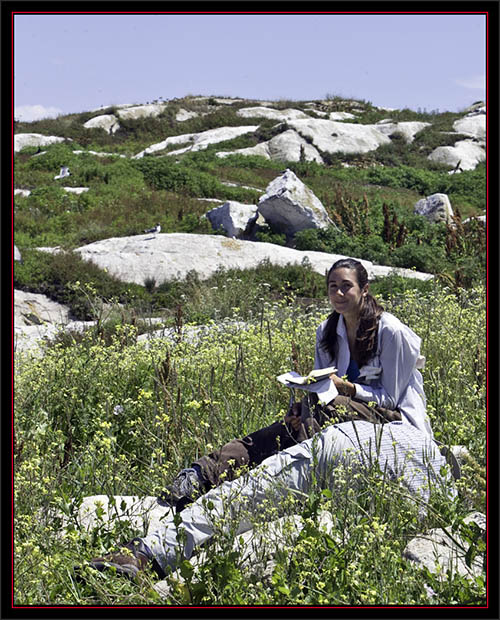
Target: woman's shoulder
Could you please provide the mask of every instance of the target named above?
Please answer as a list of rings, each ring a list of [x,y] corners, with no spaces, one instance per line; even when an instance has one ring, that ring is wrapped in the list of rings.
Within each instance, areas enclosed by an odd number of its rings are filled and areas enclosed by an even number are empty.
[[[407,326],[394,315],[386,311],[383,311],[380,317],[379,321],[379,325],[384,328],[393,329],[397,330],[398,329],[406,328]]]
[[[380,317],[379,322],[379,328],[382,333],[402,333],[406,339],[415,339],[420,342],[419,336],[409,327],[394,315],[386,311],[384,311]]]

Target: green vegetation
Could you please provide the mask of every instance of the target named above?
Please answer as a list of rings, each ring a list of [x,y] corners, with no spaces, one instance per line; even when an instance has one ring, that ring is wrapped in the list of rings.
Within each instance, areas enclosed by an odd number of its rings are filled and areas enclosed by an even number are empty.
[[[253,320],[245,323],[235,306],[231,322],[194,342],[183,336],[180,322],[172,340],[152,340],[148,348],[135,343],[136,327],[122,325],[106,343],[97,328],[69,346],[63,342],[47,347],[43,359],[25,354],[16,358],[15,445],[16,493],[15,558],[16,565],[15,602],[23,605],[42,604],[158,604],[162,602],[152,587],[156,577],[149,572],[137,584],[86,570],[86,585],[75,581],[73,567],[144,531],[126,520],[107,523],[100,517],[89,531],[79,529],[75,520],[81,498],[94,494],[154,496],[192,457],[276,419],[285,413],[289,395],[274,378],[295,363],[302,372],[311,367],[315,328],[328,310],[322,302],[305,311],[289,294],[287,301],[273,303],[263,296]],[[357,479],[357,493],[352,488],[354,474],[346,474],[346,489],[337,496],[318,488],[300,505],[291,500],[279,506],[287,514],[302,514],[305,527],[295,544],[289,536],[267,577],[262,566],[244,567],[242,556],[231,550],[237,538],[230,523],[214,538],[199,569],[187,561],[182,565],[183,587],[170,576],[173,587],[166,604],[331,604],[338,605],[395,604],[485,604],[485,579],[462,577],[450,570],[439,579],[402,558],[401,553],[411,536],[433,527],[447,527],[456,534],[467,532],[462,518],[472,509],[485,511],[485,316],[484,291],[477,288],[458,298],[447,290],[434,290],[430,295],[408,291],[384,299],[384,305],[422,336],[422,351],[427,359],[424,375],[430,415],[438,440],[466,445],[473,456],[459,483],[460,494],[453,502],[436,491],[425,521],[419,523],[403,488],[375,472]],[[330,513],[335,528],[329,536],[319,528],[320,510]],[[479,550],[483,542],[469,534],[471,555]],[[279,516],[272,504],[263,518],[264,524]],[[63,517],[70,524],[62,533]],[[437,594],[430,600],[427,587]],[[258,518],[255,527],[265,527]]]

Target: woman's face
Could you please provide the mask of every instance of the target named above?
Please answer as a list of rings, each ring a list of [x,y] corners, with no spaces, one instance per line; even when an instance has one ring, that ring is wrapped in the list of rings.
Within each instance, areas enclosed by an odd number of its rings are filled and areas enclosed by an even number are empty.
[[[358,282],[356,270],[348,268],[339,268],[331,272],[328,281],[328,293],[330,302],[334,310],[341,314],[349,316],[357,316],[363,299],[367,292],[368,284],[361,289]]]

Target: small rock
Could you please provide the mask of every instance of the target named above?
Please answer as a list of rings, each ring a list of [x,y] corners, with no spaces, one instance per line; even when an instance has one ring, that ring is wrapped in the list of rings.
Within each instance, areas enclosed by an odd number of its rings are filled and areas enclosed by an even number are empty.
[[[73,193],[78,195],[86,192],[89,191],[89,187],[63,187],[62,189],[67,192],[69,193]]]
[[[431,222],[439,222],[444,221],[448,223],[452,221],[453,215],[453,211],[447,194],[437,193],[418,201],[414,206],[413,213],[424,216]]]
[[[221,227],[229,237],[238,238],[244,237],[248,232],[257,219],[257,206],[245,204],[234,201],[227,201],[226,203],[209,211],[206,215],[211,223],[214,230],[219,230]]]
[[[441,528],[433,528],[428,533],[420,535],[412,539],[405,548],[402,556],[416,563],[425,566],[431,572],[445,578],[448,569],[463,576],[480,576],[483,572],[483,556],[475,558],[469,567],[466,561],[466,555],[469,545],[457,535],[453,535],[457,543]],[[464,519],[464,523],[474,522],[486,533],[486,516],[481,513],[474,513]]]

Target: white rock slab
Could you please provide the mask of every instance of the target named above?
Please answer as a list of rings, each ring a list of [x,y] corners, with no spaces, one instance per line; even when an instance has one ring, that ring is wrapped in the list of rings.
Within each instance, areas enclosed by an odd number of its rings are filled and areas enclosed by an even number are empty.
[[[275,178],[266,188],[266,192],[260,199],[258,205],[259,211],[269,224],[288,235],[292,235],[301,230],[312,228],[324,229],[329,227],[332,223],[322,203],[314,194],[291,170],[287,169],[285,173]]]
[[[427,533],[416,537],[411,540],[403,551],[403,556],[416,563],[427,567],[429,571],[444,579],[448,579],[447,574],[448,570],[470,578],[476,576],[480,576],[483,572],[483,556],[474,558],[469,568],[466,561],[466,554],[469,544],[461,539],[459,535],[454,534],[452,539],[442,528],[434,528]],[[465,523],[475,522],[485,533],[486,529],[486,518],[484,514],[476,512],[463,519]]]
[[[46,323],[42,325],[15,325],[14,330],[14,351],[16,354],[28,351],[32,352],[37,355],[43,352],[42,342],[47,339],[52,339],[62,332],[67,332],[71,331],[80,333],[96,325],[96,321],[70,321],[64,324]]]
[[[481,215],[474,218],[485,225],[487,220],[486,215]],[[472,222],[472,218],[467,218],[461,223],[465,224],[470,222],[471,220]]]
[[[253,190],[261,192],[264,192],[265,190],[261,188],[257,188],[252,186],[248,186],[236,183],[228,182],[221,181],[221,184],[230,187],[240,187],[246,189]]]
[[[23,133],[14,135],[14,153],[21,151],[24,148],[28,146],[37,147],[47,146],[52,144],[65,142],[66,138],[54,136],[47,136],[36,133]],[[67,140],[72,141],[69,138]]]
[[[116,116],[112,114],[105,115],[100,115],[88,120],[83,126],[87,129],[99,128],[104,130],[109,134],[113,134],[117,132],[120,127],[118,120]]]
[[[431,123],[421,122],[400,122],[396,123],[388,122],[379,122],[376,126],[379,131],[388,136],[397,132],[403,135],[407,143],[413,142],[415,135],[424,128],[431,125]]]
[[[231,105],[234,103],[242,102],[246,100],[238,98],[220,98],[214,97],[216,98],[212,98],[216,101],[216,103],[223,105]]]
[[[243,126],[239,127],[224,127],[208,130],[204,132],[185,134],[170,137],[163,141],[152,145],[134,156],[133,159],[137,159],[141,158],[146,154],[152,153],[163,150],[169,146],[177,144],[191,143],[189,146],[169,152],[168,155],[175,155],[190,151],[197,151],[207,148],[210,144],[214,144],[222,141],[229,140],[244,134],[256,131],[259,126]]]
[[[245,204],[235,201],[227,201],[221,206],[210,210],[206,215],[214,230],[218,230],[223,229],[230,238],[239,238],[243,236],[257,219],[258,215],[256,205]]]
[[[348,112],[331,112],[329,115],[329,120],[336,121],[348,120],[357,118],[355,117],[357,116],[353,114]]]
[[[237,112],[237,116],[244,118],[263,118],[280,121],[285,121],[297,119],[302,119],[311,118],[306,114],[300,110],[290,109],[280,110],[264,107],[250,107],[246,108],[242,108]]]
[[[172,509],[159,504],[156,497],[150,496],[143,497],[122,495],[118,496],[109,496],[104,494],[85,497],[79,506],[73,524],[81,530],[90,531],[99,526],[104,531],[109,531],[113,528],[116,521],[128,521],[133,528],[137,531],[137,535],[144,536],[161,528],[162,522]],[[63,531],[70,523],[69,518],[61,513],[56,514],[63,519]]]
[[[166,104],[146,104],[144,105],[140,105],[123,108],[118,109],[117,113],[120,119],[127,120],[134,120],[142,118],[155,117],[160,115],[166,107]]]
[[[32,315],[38,319],[41,323],[48,323],[61,324],[69,322],[69,311],[68,307],[53,301],[45,295],[41,294],[27,292],[15,289],[14,292],[14,323],[16,326],[29,325],[33,325],[33,321],[26,318],[26,315]]]
[[[217,157],[225,157],[232,154],[251,155],[258,155],[271,160],[287,162],[299,162],[303,153],[306,161],[315,161],[319,163],[324,163],[321,156],[315,147],[311,145],[295,131],[290,129],[275,136],[268,141],[260,143],[255,146],[228,152],[216,152]]]
[[[195,118],[199,116],[199,113],[193,111],[189,111],[182,108],[176,113],[175,119],[176,121],[181,122]]]
[[[348,153],[365,153],[376,149],[381,145],[390,143],[390,139],[380,131],[380,128],[375,125],[365,125],[318,119],[303,119],[288,121],[289,127],[293,128],[302,136],[310,139],[315,147],[320,151],[331,153],[343,152]]]
[[[62,189],[67,192],[69,193],[73,193],[78,195],[87,192],[91,188],[85,187],[63,187]]]
[[[194,270],[203,281],[215,273],[218,268],[254,269],[264,260],[268,260],[274,265],[301,264],[306,256],[310,262],[313,270],[323,275],[335,261],[346,256],[320,252],[302,251],[273,244],[232,239],[218,235],[198,235],[186,233],[161,233],[155,236],[145,235],[138,235],[130,237],[117,237],[94,242],[76,249],[83,259],[92,261],[99,267],[107,270],[122,281],[144,285],[145,278],[154,278],[157,284],[178,279],[184,279],[190,271]],[[370,261],[361,260],[367,270],[370,277],[385,276],[393,272],[408,277],[424,280],[432,279],[432,275],[405,269],[396,269],[389,267],[373,265]]]
[[[89,154],[100,157],[114,157],[127,158],[127,156],[123,154],[104,152],[98,152],[91,150],[86,151],[84,150],[75,150],[74,149],[73,154]]]
[[[457,141],[454,146],[447,146],[437,147],[428,155],[428,159],[435,162],[444,164],[452,168],[458,167],[462,170],[474,170],[478,164],[486,160],[486,152],[479,144],[471,140]]]
[[[471,116],[468,115],[461,119],[459,119],[453,123],[453,129],[458,133],[470,136],[477,139],[484,140],[486,137],[486,114],[475,114]]]

